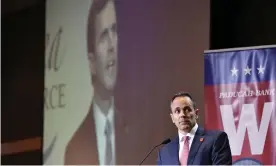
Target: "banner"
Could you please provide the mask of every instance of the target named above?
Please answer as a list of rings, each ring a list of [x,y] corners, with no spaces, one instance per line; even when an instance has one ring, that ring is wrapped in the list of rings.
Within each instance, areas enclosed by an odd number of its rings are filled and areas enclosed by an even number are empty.
[[[265,46],[267,47],[245,48],[228,50],[210,51],[205,51],[204,61],[205,69],[204,74],[205,86],[204,84],[205,112],[205,127],[208,129],[219,129],[225,131],[228,135],[234,164],[252,164],[257,165],[262,164],[267,165],[276,164],[276,114],[275,103],[276,99],[275,95],[276,83],[276,46]]]

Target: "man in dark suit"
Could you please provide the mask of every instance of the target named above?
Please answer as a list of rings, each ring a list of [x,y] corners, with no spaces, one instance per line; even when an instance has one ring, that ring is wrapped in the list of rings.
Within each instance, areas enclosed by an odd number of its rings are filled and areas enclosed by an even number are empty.
[[[94,97],[91,103],[88,114],[67,145],[65,155],[65,165],[77,165],[81,164],[92,165],[108,165],[121,164],[126,161],[124,154],[129,152],[128,148],[132,146],[128,145],[126,120],[115,106],[113,93],[117,77],[117,56],[118,50],[116,26],[117,28],[115,5],[113,0],[94,0],[89,11],[87,30],[87,39],[88,57],[91,76],[94,89]]]
[[[189,93],[181,92],[175,95],[174,95],[171,101],[171,113],[170,113],[172,121],[178,129],[178,136],[174,138],[171,142],[166,145],[160,150],[158,154],[157,165],[232,165],[232,158],[231,151],[227,134],[223,131],[209,130],[205,130],[198,126],[197,122],[199,109],[196,109],[196,105]]]

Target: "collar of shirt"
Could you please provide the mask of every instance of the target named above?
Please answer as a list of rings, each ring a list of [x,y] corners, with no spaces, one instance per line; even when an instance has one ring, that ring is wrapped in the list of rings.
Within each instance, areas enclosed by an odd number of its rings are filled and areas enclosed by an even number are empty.
[[[93,102],[94,117],[96,117],[95,120],[97,125],[97,121],[102,123],[103,122],[105,123],[107,119],[109,120],[111,124],[113,124],[114,116],[114,100],[112,97],[111,105],[108,111],[108,112],[107,116],[104,115],[100,108],[97,104],[98,103]],[[104,132],[104,129],[105,125],[102,126],[101,124],[100,126],[96,126],[98,127],[96,128],[101,127]]]
[[[111,126],[111,138],[112,144],[113,158],[115,163],[115,134],[114,117],[115,113],[114,106],[114,99],[112,98],[111,106],[106,117],[103,113],[97,103],[93,102],[93,112],[95,124],[95,128],[97,139],[97,144],[99,156],[99,163],[100,165],[104,165],[104,157],[106,145],[105,143],[106,139],[105,132],[104,134],[106,122],[107,118],[110,122]]]
[[[191,148],[192,142],[196,132],[198,128],[198,124],[196,123],[194,127],[193,127],[189,133],[185,133],[183,134],[180,132],[178,132],[179,138],[179,158],[181,158],[181,153],[183,149],[184,141],[183,139],[182,141],[183,136],[188,136],[190,137],[189,144],[189,149]]]
[[[185,140],[181,139],[185,136],[189,136],[190,138],[190,142],[189,140],[190,148],[192,143],[192,142],[196,132],[198,128],[198,124],[196,123],[194,127],[193,127],[189,133],[184,133],[184,134],[180,132],[178,132],[179,138],[179,144],[180,144]]]
[[[185,141],[181,139],[185,136],[189,136],[190,138],[190,140],[194,137],[198,127],[198,126],[197,122],[194,127],[193,127],[189,133],[184,133],[184,134],[179,131],[178,132],[179,138],[179,142]]]

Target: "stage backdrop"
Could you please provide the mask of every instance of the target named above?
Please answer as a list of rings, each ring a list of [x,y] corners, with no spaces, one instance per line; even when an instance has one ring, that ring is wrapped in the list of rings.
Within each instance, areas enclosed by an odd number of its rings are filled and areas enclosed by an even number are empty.
[[[276,98],[276,46],[261,46],[263,47],[231,49],[230,50],[206,51],[204,56],[205,74],[205,86],[204,90],[205,108],[205,126],[209,129],[218,129],[223,130],[228,134],[233,158],[233,164],[259,164],[272,165],[276,164],[276,108],[275,104]]]
[[[100,14],[103,19],[97,18],[94,26],[87,23],[94,20],[88,16],[92,9],[94,0],[47,0],[46,13],[46,35],[45,68],[44,133],[43,147],[44,155],[44,164],[91,164],[103,163],[104,152],[107,146],[106,137],[99,136],[97,143],[94,136],[99,135],[105,126],[105,122],[93,117],[95,89],[91,76],[95,67],[97,72],[107,76],[100,78],[112,85],[116,76],[112,108],[115,113],[116,125],[118,113],[120,128],[115,127],[112,155],[116,156],[116,164],[138,164],[153,146],[160,143],[165,138],[175,136],[177,131],[170,118],[170,100],[173,94],[179,91],[189,91],[197,101],[199,109],[203,111],[203,60],[202,56],[203,50],[209,49],[209,0],[195,0],[191,1],[175,0],[115,0],[115,7],[111,4],[102,7],[104,12]],[[88,53],[93,40],[99,37],[100,44],[95,46],[101,48],[101,52],[110,51],[113,55],[98,57],[107,66],[94,66],[92,62],[94,60],[93,55]],[[157,150],[145,162],[145,164],[155,164],[157,156]],[[99,28],[89,34],[87,28]],[[99,11],[101,2],[93,8]],[[105,26],[106,30],[98,31]],[[117,67],[117,77],[114,71]],[[110,48],[105,47],[107,44]]]

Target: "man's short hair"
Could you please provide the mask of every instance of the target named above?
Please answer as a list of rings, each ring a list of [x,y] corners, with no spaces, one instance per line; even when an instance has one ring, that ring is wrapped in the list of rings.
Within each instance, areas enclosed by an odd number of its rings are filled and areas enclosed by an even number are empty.
[[[196,104],[190,93],[186,92],[179,92],[175,94],[174,95],[171,100],[171,104],[173,102],[175,98],[180,97],[189,97],[193,103],[193,107],[196,108]]]
[[[112,1],[110,0],[93,0],[93,2],[90,7],[88,16],[87,33],[87,46],[88,52],[90,52],[94,53],[95,45],[96,34],[95,30],[96,24],[95,26],[96,17],[102,10],[106,5],[108,1]]]

